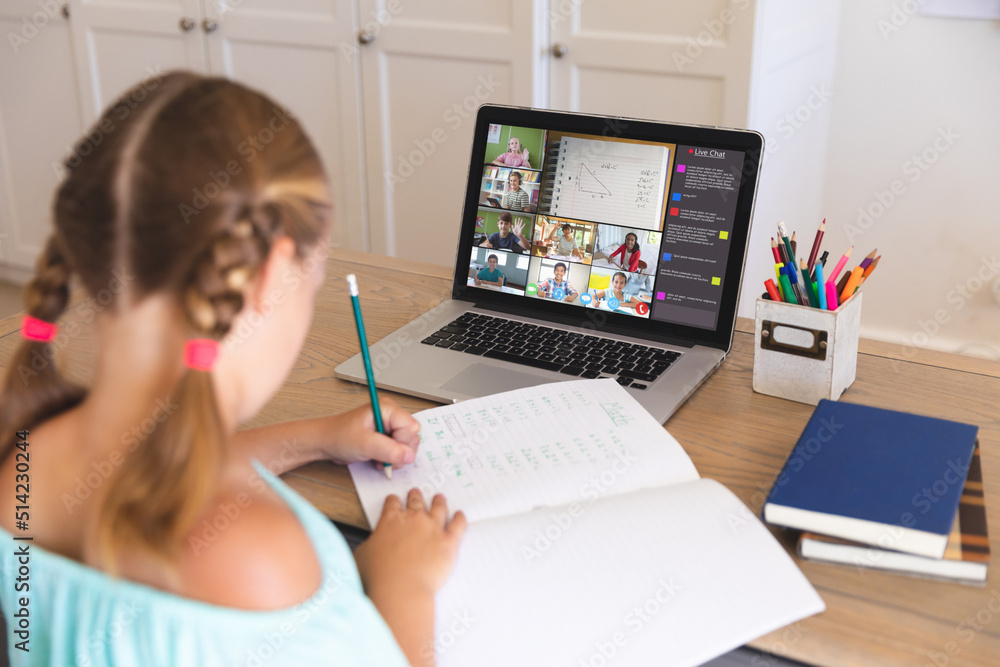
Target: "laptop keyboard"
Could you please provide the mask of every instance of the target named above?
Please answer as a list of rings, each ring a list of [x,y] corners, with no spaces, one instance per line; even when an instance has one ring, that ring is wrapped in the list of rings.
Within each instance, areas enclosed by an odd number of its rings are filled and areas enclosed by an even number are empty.
[[[473,313],[466,313],[424,339],[422,343],[488,358],[498,359],[586,378],[614,377],[619,384],[642,390],[650,385],[680,357],[681,353],[642,345]]]

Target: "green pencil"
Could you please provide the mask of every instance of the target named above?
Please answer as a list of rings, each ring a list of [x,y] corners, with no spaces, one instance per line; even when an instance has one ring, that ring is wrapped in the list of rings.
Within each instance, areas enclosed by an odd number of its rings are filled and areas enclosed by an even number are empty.
[[[385,434],[377,396],[375,381],[367,343],[364,325],[361,312],[356,274],[349,274],[346,278],[348,283],[360,344],[376,428],[380,434]],[[392,464],[387,462],[382,465],[387,478],[391,479]]]

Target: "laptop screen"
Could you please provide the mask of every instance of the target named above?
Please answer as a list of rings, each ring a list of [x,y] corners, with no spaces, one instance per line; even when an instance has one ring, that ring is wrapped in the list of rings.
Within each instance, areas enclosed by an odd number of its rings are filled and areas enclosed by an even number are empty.
[[[709,344],[730,343],[761,151],[760,136],[750,132],[484,105],[478,114],[455,284],[455,297],[520,309],[529,314],[648,337],[690,339]]]

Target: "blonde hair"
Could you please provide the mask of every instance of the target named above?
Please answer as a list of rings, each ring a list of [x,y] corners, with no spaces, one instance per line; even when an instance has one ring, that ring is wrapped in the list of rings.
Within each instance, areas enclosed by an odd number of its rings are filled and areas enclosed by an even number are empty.
[[[24,289],[27,314],[54,323],[66,308],[71,276],[76,273],[90,295],[106,292],[115,270],[124,268],[133,277],[126,291],[134,304],[153,294],[166,294],[187,317],[177,325],[186,337],[224,338],[244,304],[244,291],[263,263],[277,234],[290,236],[300,259],[321,241],[329,225],[331,207],[325,173],[316,150],[292,115],[262,94],[225,79],[175,72],[127,92],[94,124],[106,134],[100,145],[87,145],[86,135],[66,164],[68,172],[57,193],[54,206],[54,229],[39,259],[35,278]],[[175,562],[182,541],[209,500],[219,474],[225,437],[209,373],[185,369],[175,386],[159,388],[178,408],[124,460],[97,511],[97,532],[92,536],[103,567],[113,573],[123,553],[140,553],[169,564]],[[87,390],[65,380],[53,362],[29,376],[19,374],[36,354],[53,355],[48,342],[23,341],[8,365],[0,411],[0,459],[10,452],[15,431],[32,427],[82,402]],[[182,349],[165,349],[160,352],[181,364]],[[122,308],[120,292],[107,306],[112,316]]]

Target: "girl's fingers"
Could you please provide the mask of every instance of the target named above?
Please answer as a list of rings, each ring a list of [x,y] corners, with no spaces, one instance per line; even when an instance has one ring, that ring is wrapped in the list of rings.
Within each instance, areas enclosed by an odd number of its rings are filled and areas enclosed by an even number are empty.
[[[426,507],[423,496],[420,490],[416,488],[412,488],[407,495],[407,509],[412,510],[424,510]]]

